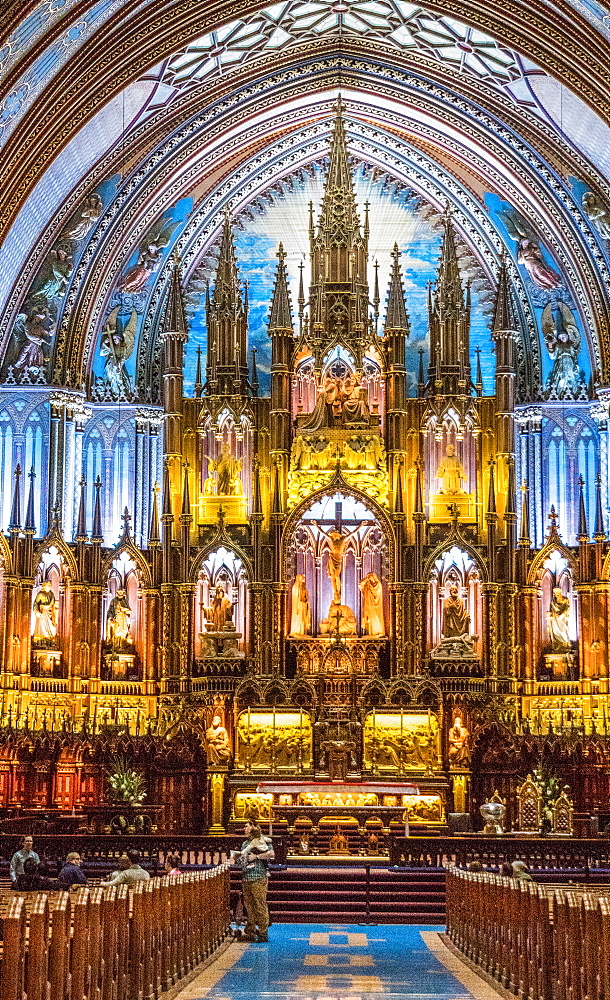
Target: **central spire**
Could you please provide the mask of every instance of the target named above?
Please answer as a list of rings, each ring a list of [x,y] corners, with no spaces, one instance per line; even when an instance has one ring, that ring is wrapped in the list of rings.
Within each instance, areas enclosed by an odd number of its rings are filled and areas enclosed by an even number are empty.
[[[311,281],[309,299],[309,338],[319,363],[327,350],[337,344],[345,345],[355,357],[357,366],[361,367],[364,353],[370,341],[371,327],[369,316],[368,259],[368,203],[362,231],[356,204],[352,169],[349,160],[341,99],[335,107],[335,119],[330,151],[330,162],[325,182],[324,194],[316,232],[313,217],[313,206],[310,207],[310,239]]]
[[[359,248],[363,246],[363,240],[360,230],[360,220],[357,212],[352,173],[350,168],[342,109],[340,97],[336,106],[336,116],[331,145],[329,170],[326,180],[324,198],[318,225],[317,242],[321,240],[326,247],[340,247]]]

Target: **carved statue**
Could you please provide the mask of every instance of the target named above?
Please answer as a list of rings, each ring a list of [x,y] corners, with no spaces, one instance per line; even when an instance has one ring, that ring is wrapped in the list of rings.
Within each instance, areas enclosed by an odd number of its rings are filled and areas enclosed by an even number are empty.
[[[124,589],[119,589],[109,605],[106,622],[107,634],[107,642],[115,649],[122,649],[133,644],[130,632],[131,609]]]
[[[208,631],[220,632],[233,629],[233,605],[231,599],[225,595],[224,587],[217,586],[214,591],[214,595],[209,607],[204,607],[204,612],[207,624],[214,627]]]
[[[45,581],[36,595],[33,605],[32,636],[34,640],[54,640],[57,633],[57,605],[50,581]]]
[[[332,375],[327,373],[320,389],[316,405],[304,427],[307,430],[317,430],[324,428],[342,426],[353,426],[368,427],[370,422],[370,412],[366,398],[366,389],[351,375]]]
[[[599,195],[591,191],[585,191],[582,196],[581,202],[585,212],[589,219],[597,229],[602,238],[606,240],[610,240],[610,210]]]
[[[383,592],[381,582],[375,572],[370,572],[359,582],[359,588],[362,594],[362,624],[364,633],[373,636],[380,636],[385,635],[385,627],[383,611]]]
[[[216,492],[218,496],[241,496],[244,492],[239,476],[242,470],[242,461],[233,457],[229,443],[225,442],[222,446],[219,458],[215,460],[208,457],[210,471],[217,473]]]
[[[573,313],[565,303],[559,302],[555,308],[549,302],[543,310],[541,323],[546,347],[550,357],[554,363],[545,385],[546,392],[549,397],[557,399],[566,399],[579,398],[586,393],[586,381],[578,363],[581,341],[580,333]]]
[[[308,592],[305,583],[305,577],[301,574],[297,574],[292,589],[291,617],[290,634],[295,636],[306,635],[310,632],[311,624],[311,612]]]
[[[215,715],[210,726],[206,730],[205,736],[208,761],[213,764],[227,765],[231,756],[231,748],[227,730],[222,725],[222,721],[220,715]]]
[[[329,850],[329,854],[349,854],[349,844],[347,838],[338,825],[335,829],[335,833],[330,841]]]
[[[551,643],[551,651],[556,652],[566,652],[572,650],[572,643],[569,636],[570,599],[563,594],[560,587],[555,587],[552,594],[552,598],[547,618],[547,627]]]
[[[338,601],[333,601],[330,606],[327,618],[320,621],[320,634],[341,635],[357,635],[357,623],[352,609]]]
[[[459,596],[459,587],[454,583],[450,586],[449,595],[444,602],[443,611],[442,634],[443,639],[457,637],[461,637],[469,634],[470,624],[470,616],[466,610],[464,602]]]
[[[441,482],[441,488],[439,492],[444,495],[454,495],[463,494],[464,490],[461,487],[461,482],[466,479],[466,473],[459,459],[455,453],[455,446],[452,444],[447,444],[445,454],[437,470],[436,475]]]
[[[467,767],[470,762],[469,737],[469,730],[463,725],[460,717],[456,716],[454,723],[448,734],[449,743],[448,756],[450,766],[461,767]]]
[[[329,556],[327,566],[327,572],[332,584],[333,590],[333,603],[341,603],[341,586],[343,562],[343,557],[348,540],[358,532],[361,526],[356,527],[353,531],[345,535],[335,527],[329,531],[325,531],[315,520],[313,523],[328,540],[328,546]]]

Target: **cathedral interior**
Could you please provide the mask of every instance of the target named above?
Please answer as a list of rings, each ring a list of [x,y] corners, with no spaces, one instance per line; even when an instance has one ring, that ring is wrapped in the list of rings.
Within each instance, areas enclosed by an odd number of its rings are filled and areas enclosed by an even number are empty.
[[[609,821],[610,383],[610,209],[608,17],[598,0],[409,3],[399,0],[154,3],[7,0],[0,41],[0,811],[88,812],[108,801],[107,768],[124,759],[142,772],[158,829],[229,833],[253,815],[293,831],[296,821],[320,823],[332,805],[348,823],[373,804],[385,829],[446,830],[452,813],[481,828],[479,809],[497,790],[514,822],[517,789],[535,769],[569,785],[576,815]]]

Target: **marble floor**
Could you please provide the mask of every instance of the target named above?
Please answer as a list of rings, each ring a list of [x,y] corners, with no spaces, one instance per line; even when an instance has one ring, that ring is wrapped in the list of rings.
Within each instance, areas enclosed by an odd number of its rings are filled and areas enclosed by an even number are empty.
[[[270,927],[268,944],[233,942],[214,962],[178,994],[177,1000],[306,1000],[497,1000],[498,994],[469,970],[441,941],[439,934],[444,928],[393,925],[277,924]]]

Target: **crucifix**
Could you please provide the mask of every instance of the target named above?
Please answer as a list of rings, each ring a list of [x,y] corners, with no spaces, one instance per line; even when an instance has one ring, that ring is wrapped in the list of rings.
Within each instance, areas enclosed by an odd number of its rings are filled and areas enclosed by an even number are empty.
[[[342,501],[335,501],[335,519],[312,520],[306,523],[314,524],[326,537],[328,541],[329,556],[327,570],[333,589],[333,602],[341,605],[341,584],[343,561],[343,556],[349,539],[356,534],[362,526],[370,522],[353,519],[343,519]],[[343,530],[344,526],[349,527],[354,526],[352,530],[344,534]],[[324,525],[330,526],[330,530],[325,530]]]

